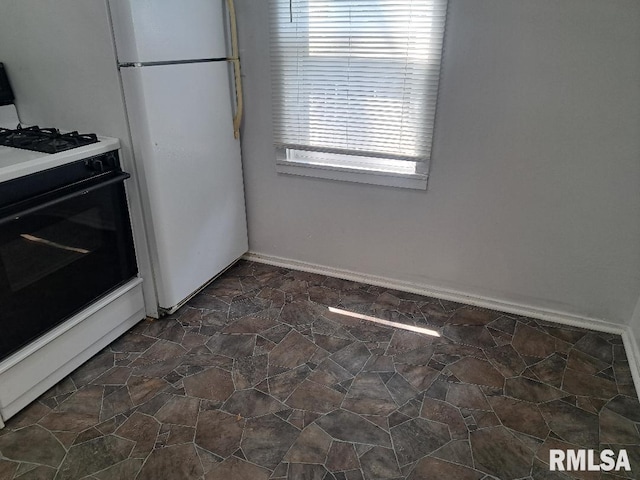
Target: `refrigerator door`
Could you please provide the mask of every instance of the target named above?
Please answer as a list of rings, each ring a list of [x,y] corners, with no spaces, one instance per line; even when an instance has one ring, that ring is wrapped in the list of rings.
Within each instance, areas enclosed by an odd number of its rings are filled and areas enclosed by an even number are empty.
[[[170,311],[241,256],[248,248],[243,182],[239,141],[233,137],[231,100],[227,62],[203,62],[186,64],[122,68],[121,72],[137,165],[140,170],[141,188],[146,192],[144,206],[150,238],[160,308]]]
[[[173,0],[109,0],[118,59],[119,63],[135,63],[164,62],[218,58],[225,58],[227,54],[225,31],[226,21],[226,13],[225,0],[191,0],[184,2]]]

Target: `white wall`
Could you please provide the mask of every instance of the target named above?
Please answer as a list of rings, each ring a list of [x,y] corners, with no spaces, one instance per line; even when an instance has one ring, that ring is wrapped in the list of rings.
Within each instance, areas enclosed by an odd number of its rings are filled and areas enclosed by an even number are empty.
[[[633,341],[635,342],[636,348],[640,347],[640,298],[639,298],[629,323],[630,330]],[[636,360],[640,361],[640,357]]]
[[[243,146],[250,243],[253,252],[427,285],[595,318],[626,325],[634,310],[640,289],[640,85],[640,2],[633,0],[451,0],[442,79],[429,186],[426,192],[337,182],[276,174],[272,140],[269,72],[267,3],[263,0],[237,0],[246,101]]]
[[[133,221],[139,267],[144,279],[144,290],[148,313],[153,315],[155,308],[155,292],[151,281],[149,260],[145,236],[142,226],[142,216],[126,118],[105,0],[11,0],[2,2],[0,17],[0,62],[4,62],[15,94],[20,118],[23,123],[99,134],[119,138],[122,145],[123,167],[134,175],[134,179],[126,183]]]

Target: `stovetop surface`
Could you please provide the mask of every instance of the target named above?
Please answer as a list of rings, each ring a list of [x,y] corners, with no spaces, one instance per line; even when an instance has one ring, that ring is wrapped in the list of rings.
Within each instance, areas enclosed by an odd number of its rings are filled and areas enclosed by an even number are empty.
[[[97,136],[98,142],[57,153],[51,154],[33,151],[12,147],[8,147],[0,145],[0,182],[9,180],[59,166],[67,163],[92,157],[99,154],[118,149],[120,145],[118,139],[107,137]]]
[[[92,135],[90,139],[94,142],[55,153],[47,153],[8,146],[0,141],[0,182],[3,182],[75,161],[84,159],[110,151],[119,149],[119,139]],[[15,105],[0,106],[0,131],[6,136],[11,132],[15,132],[20,122]],[[55,129],[38,129],[46,135],[61,136],[64,140],[66,132],[61,132]],[[27,127],[21,129],[20,135],[33,135],[35,130]]]
[[[98,142],[97,136],[93,133],[87,134],[82,134],[76,131],[62,133],[58,130],[54,128],[40,128],[36,126],[25,127],[19,126],[15,129],[0,128],[0,145],[45,153],[53,154]]]

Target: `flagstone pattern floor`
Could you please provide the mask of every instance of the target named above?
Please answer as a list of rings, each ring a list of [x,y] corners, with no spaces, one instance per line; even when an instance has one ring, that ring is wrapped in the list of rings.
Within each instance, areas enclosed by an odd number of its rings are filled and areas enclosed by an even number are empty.
[[[241,261],[176,313],[161,320],[143,321],[12,419],[0,433],[0,479],[120,479],[158,480],[165,479],[307,479],[311,480],[432,479],[480,480],[495,479],[640,478],[640,407],[620,337],[487,310],[333,278]],[[564,474],[548,470],[550,448],[626,449],[633,464],[633,472]],[[439,337],[379,325],[328,311],[329,307],[438,331]]]

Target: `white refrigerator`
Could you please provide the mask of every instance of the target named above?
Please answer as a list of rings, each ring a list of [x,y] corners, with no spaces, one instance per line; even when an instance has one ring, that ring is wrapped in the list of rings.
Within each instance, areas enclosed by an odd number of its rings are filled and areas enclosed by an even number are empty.
[[[239,139],[234,138],[233,116],[237,105],[231,70],[227,13],[224,0],[190,0],[186,2],[171,0],[109,0],[116,49],[141,190],[156,290],[161,311],[171,313],[248,250],[244,193]]]

